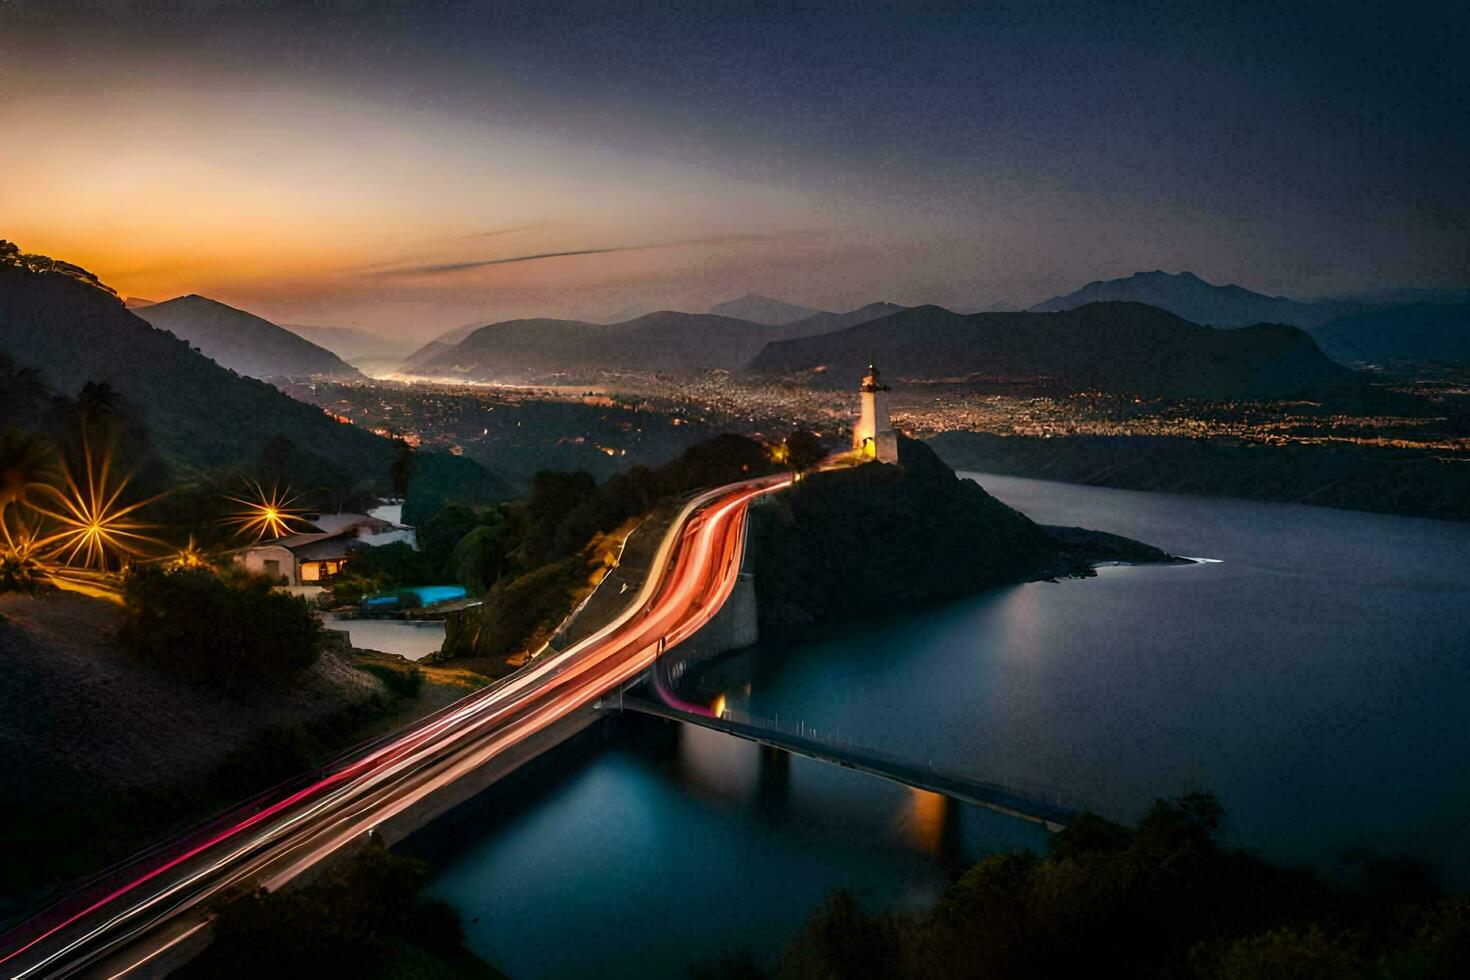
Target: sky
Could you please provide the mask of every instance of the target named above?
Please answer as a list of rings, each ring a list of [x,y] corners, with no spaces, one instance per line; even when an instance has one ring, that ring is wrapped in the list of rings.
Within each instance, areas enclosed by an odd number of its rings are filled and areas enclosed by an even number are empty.
[[[1465,286],[1470,276],[1470,9],[1463,3],[1064,3],[750,3],[458,2],[342,0],[314,4],[231,0],[0,0],[0,238],[87,266],[125,294],[158,300],[195,291],[283,322],[360,326],[417,341],[462,324],[536,315],[614,320],[661,308],[697,310],[751,291],[832,310],[880,300],[968,310],[1033,303],[1092,281],[1160,268],[1301,298],[1407,286]]]

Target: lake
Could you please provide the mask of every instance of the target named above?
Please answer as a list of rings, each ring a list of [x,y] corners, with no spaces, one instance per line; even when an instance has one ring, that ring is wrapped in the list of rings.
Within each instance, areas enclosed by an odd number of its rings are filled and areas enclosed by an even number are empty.
[[[375,618],[345,618],[330,613],[322,618],[328,628],[346,630],[354,647],[401,655],[410,660],[418,660],[439,650],[445,638],[445,625],[443,621],[416,621]]]
[[[1121,533],[1209,564],[1102,568],[1097,578],[1025,585],[965,598],[917,613],[884,615],[790,647],[757,647],[695,677],[691,695],[725,694],[728,705],[995,780],[1043,783],[1112,818],[1134,820],[1154,798],[1207,789],[1221,798],[1229,841],[1281,860],[1327,869],[1355,848],[1411,856],[1434,863],[1453,886],[1470,887],[1470,727],[1463,723],[1470,684],[1469,525],[1286,505],[1166,495],[979,475],[985,488],[1043,523],[1074,524]],[[745,743],[689,727],[659,739],[664,723],[644,721],[577,764],[514,792],[480,837],[448,856],[432,887],[470,918],[471,948],[515,976],[682,976],[689,963],[743,948],[768,965],[803,919],[833,887],[852,888],[870,908],[932,902],[953,869],[991,850],[1045,846],[1045,834],[1031,825],[808,760],[773,761]]]

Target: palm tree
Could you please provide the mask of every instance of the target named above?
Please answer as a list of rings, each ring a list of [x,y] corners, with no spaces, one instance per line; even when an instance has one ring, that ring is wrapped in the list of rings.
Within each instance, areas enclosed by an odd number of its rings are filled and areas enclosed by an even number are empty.
[[[45,579],[38,556],[37,531],[34,521],[11,515],[11,505],[23,503],[32,491],[45,485],[42,479],[50,473],[53,462],[50,446],[40,437],[12,428],[0,432],[0,593],[11,591],[33,593]]]
[[[0,432],[0,520],[11,504],[24,502],[31,492],[44,484],[44,478],[52,473],[54,464],[51,448],[45,440],[33,434],[11,428]]]
[[[6,423],[35,416],[50,391],[37,368],[18,365],[8,354],[0,352],[0,423]]]

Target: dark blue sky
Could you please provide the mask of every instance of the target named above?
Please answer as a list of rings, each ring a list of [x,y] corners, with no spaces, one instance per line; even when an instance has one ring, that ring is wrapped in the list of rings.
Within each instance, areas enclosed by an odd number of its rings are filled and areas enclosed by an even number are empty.
[[[1210,279],[1299,295],[1398,285],[1464,284],[1470,264],[1470,18],[1465,3],[991,4],[737,3],[329,3],[304,11],[300,4],[127,2],[65,3],[13,0],[0,10],[0,98],[17,99],[109,92],[299,93],[383,112],[423,113],[698,171],[716,197],[723,181],[760,185],[801,200],[792,229],[838,231],[834,256],[878,250],[905,271],[880,283],[890,298],[979,304],[1006,299],[1018,302],[1140,268],[1192,269]],[[567,218],[587,197],[623,200],[629,173],[610,174],[602,196],[591,168],[530,252],[605,248],[611,241]],[[860,301],[866,274],[835,258],[829,270],[803,251],[809,302]],[[668,235],[630,236],[627,243],[746,231],[717,211]],[[759,263],[736,262],[726,278],[735,292],[759,286]],[[706,268],[696,291],[717,289],[720,277]],[[768,291],[792,291],[793,281],[778,278]],[[525,217],[510,207],[507,226]]]

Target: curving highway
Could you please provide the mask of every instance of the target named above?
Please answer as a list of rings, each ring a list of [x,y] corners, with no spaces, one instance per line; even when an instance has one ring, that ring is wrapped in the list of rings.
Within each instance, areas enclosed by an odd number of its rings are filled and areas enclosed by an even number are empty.
[[[15,979],[93,972],[112,977],[145,972],[169,949],[192,938],[208,925],[207,902],[225,891],[249,883],[273,889],[319,864],[366,833],[632,679],[653,664],[662,650],[691,636],[717,612],[734,587],[743,549],[747,507],[753,498],[789,484],[789,475],[752,479],[710,491],[689,502],[666,534],[644,585],[634,602],[616,619],[564,652],[543,656],[510,677],[332,762],[325,768],[249,803],[108,873],[0,938],[0,969]]]

